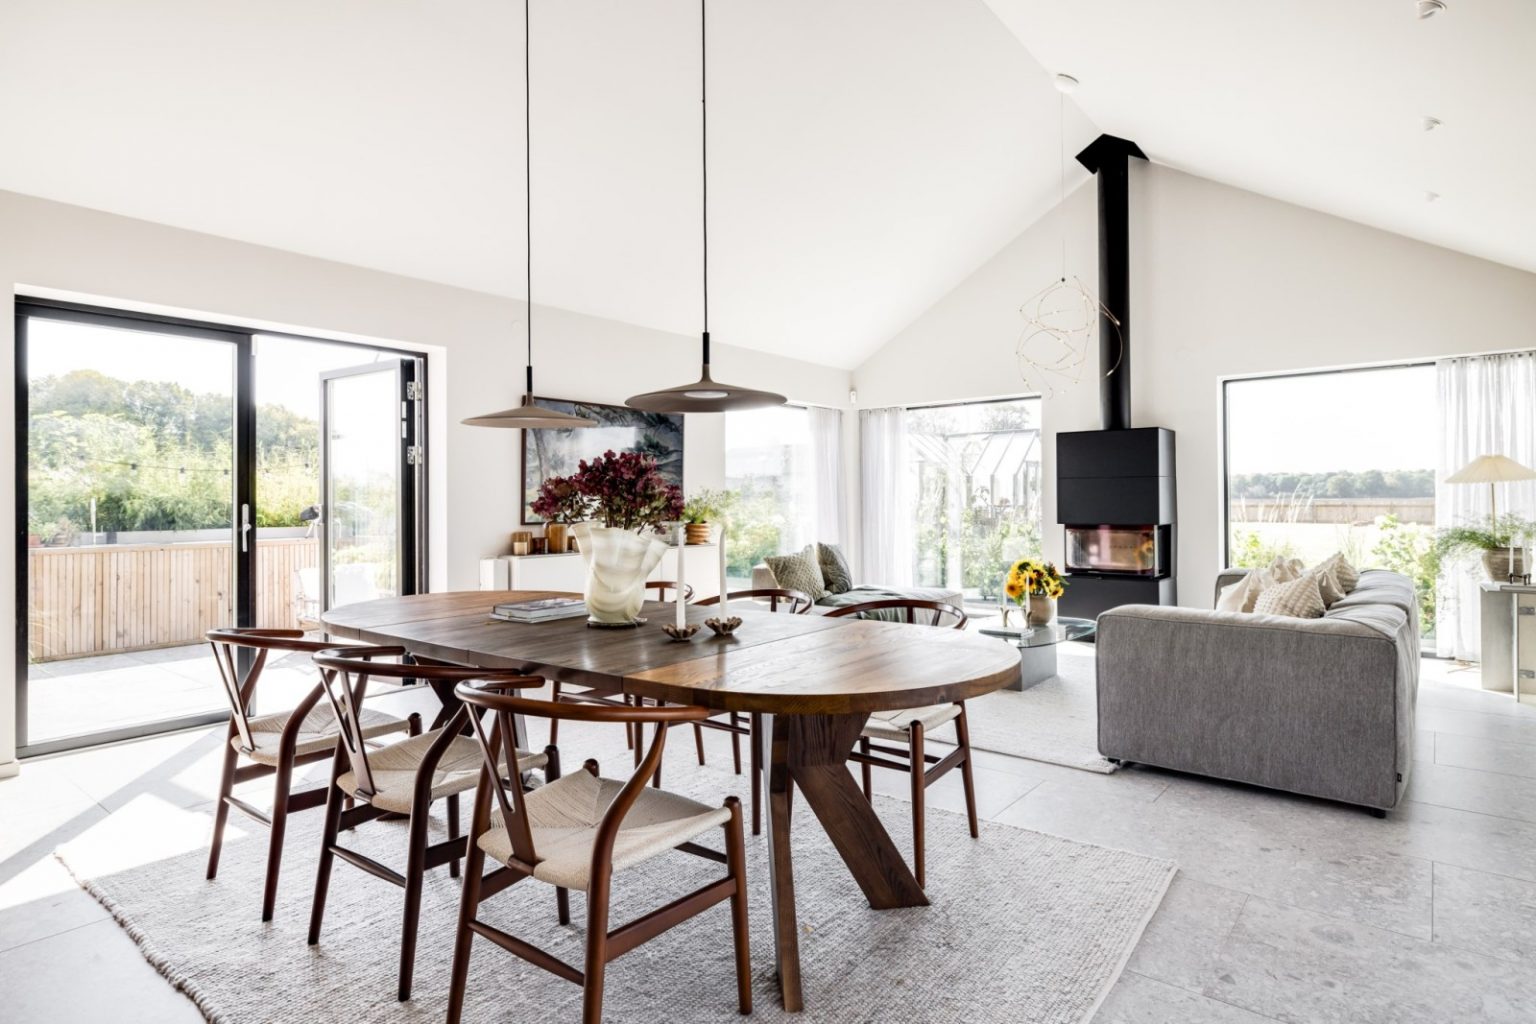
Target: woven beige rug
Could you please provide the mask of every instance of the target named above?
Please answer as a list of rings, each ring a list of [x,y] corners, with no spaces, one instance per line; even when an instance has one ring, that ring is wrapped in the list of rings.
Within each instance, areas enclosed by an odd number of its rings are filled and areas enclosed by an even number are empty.
[[[1066,643],[1058,645],[1058,675],[1022,692],[1003,690],[967,702],[972,744],[975,748],[1107,775],[1118,769],[1098,752],[1094,647],[1085,644]],[[935,738],[942,741],[948,738],[947,730],[936,731]]]
[[[801,800],[796,807],[795,867],[807,1012],[785,1015],[775,1000],[764,842],[748,835],[756,1021],[1078,1024],[1089,1019],[1114,982],[1175,872],[1172,863],[985,822],[979,841],[969,838],[963,817],[930,809],[928,819],[929,908],[872,912]],[[401,907],[399,890],[338,862],[335,870],[322,943],[310,948],[305,941],[320,813],[292,818],[276,920],[263,926],[258,913],[266,834],[234,818],[217,881],[203,880],[210,812],[180,810],[145,796],[60,849],[57,855],[139,944],[146,958],[216,1022],[442,1022],[460,885],[441,870],[427,876],[413,999],[403,1005],[394,999]],[[728,912],[724,904],[632,952],[609,967],[604,1019],[627,1024],[683,1024],[740,1019],[736,1014]],[[581,990],[476,940],[466,1020],[476,1022],[579,1021]],[[553,890],[529,881],[485,905],[483,915],[573,964],[581,961],[582,896],[573,893],[573,927],[556,924]],[[667,902],[716,869],[698,859],[672,853],[618,878],[612,920],[620,922]],[[668,786],[714,803],[746,781],[714,766],[671,771]],[[403,863],[404,824],[377,821],[358,830],[352,841],[390,863]],[[878,809],[902,849],[910,848],[910,805],[882,798]]]

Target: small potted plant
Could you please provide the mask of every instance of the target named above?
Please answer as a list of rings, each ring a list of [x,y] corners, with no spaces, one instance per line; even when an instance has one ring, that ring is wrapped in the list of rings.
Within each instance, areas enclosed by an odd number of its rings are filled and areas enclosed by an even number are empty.
[[[1056,602],[1062,595],[1067,584],[1053,563],[1030,559],[1021,559],[1011,566],[1004,581],[1004,595],[1025,610],[1026,625],[1033,627],[1049,624],[1056,616]]]
[[[1524,539],[1536,534],[1536,523],[1513,514],[1504,514],[1484,525],[1458,525],[1439,530],[1436,539],[1436,552],[1443,561],[1478,556],[1490,580],[1497,582],[1506,581],[1511,574],[1522,575],[1530,570],[1525,564],[1522,547]]]
[[[726,511],[732,497],[730,492],[705,489],[696,493],[686,501],[683,507],[683,517],[687,544],[708,544],[712,537],[712,525]]]

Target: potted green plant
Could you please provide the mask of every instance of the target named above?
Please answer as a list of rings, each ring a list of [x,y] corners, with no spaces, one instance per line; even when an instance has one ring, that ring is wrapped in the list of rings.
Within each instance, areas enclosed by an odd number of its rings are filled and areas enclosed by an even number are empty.
[[[1516,515],[1508,514],[1497,517],[1486,525],[1458,525],[1442,529],[1437,533],[1435,550],[1442,561],[1479,556],[1491,581],[1506,581],[1511,574],[1522,575],[1528,571],[1520,544],[1536,533],[1536,523]]]
[[[712,537],[712,524],[726,512],[734,497],[733,492],[704,489],[687,499],[683,507],[683,520],[685,524],[686,544],[708,544]]]

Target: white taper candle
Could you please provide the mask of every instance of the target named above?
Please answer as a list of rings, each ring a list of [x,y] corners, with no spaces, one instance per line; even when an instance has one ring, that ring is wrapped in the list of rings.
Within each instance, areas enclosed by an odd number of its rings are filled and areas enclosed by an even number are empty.
[[[727,522],[723,517],[720,523],[720,534],[718,540],[719,568],[719,613],[722,620],[728,616],[728,593],[726,540]]]
[[[685,579],[684,562],[686,532],[683,523],[675,523],[677,563],[675,575],[675,588],[674,592],[675,610],[675,624],[680,631],[686,627]]]

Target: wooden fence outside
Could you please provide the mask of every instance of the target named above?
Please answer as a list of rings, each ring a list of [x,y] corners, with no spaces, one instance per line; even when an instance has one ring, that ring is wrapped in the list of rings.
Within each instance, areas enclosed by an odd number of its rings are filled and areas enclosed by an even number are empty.
[[[29,549],[28,654],[33,663],[198,643],[208,629],[233,623],[232,547],[222,543],[40,548]],[[269,627],[296,627],[297,570],[318,567],[318,542],[312,538],[259,539],[256,562],[257,625]]]

